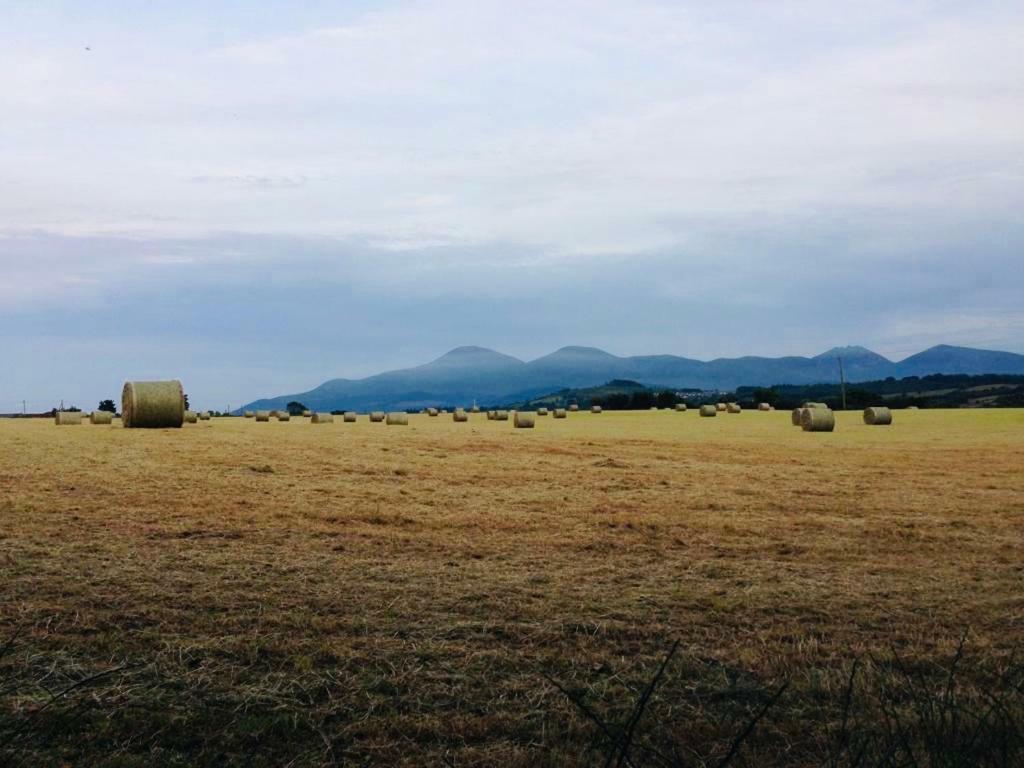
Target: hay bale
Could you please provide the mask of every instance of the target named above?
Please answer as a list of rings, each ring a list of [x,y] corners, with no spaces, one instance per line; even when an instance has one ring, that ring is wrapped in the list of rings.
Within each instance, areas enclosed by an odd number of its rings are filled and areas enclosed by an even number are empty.
[[[496,410],[494,413],[494,420],[501,421],[509,421],[509,415],[508,411],[504,410]]]
[[[802,412],[806,409],[802,407],[797,407],[792,410],[791,415],[791,421],[792,425],[797,426],[801,426],[802,422]]]
[[[270,418],[270,412],[263,410],[259,410],[255,412],[255,422],[269,422]]]
[[[112,424],[114,414],[113,414],[108,411],[100,411],[99,410],[91,412],[89,419],[90,423],[94,425],[108,425]]]
[[[908,406],[904,409],[907,410],[919,410],[919,407],[917,406]]]
[[[597,405],[593,405],[590,409],[590,413],[598,414],[602,413],[602,407]]]
[[[435,408],[431,407],[426,410],[428,416],[433,417],[434,417],[438,416],[439,412],[437,408]]]
[[[277,411],[277,419],[282,422],[286,421],[290,421],[291,417],[289,411]]]
[[[687,412],[687,405],[684,403],[677,403],[674,407],[675,412]]]
[[[57,411],[55,414],[55,425],[80,425],[82,420],[82,416],[81,412],[75,411]]]
[[[198,413],[198,419],[200,420],[207,421],[211,419],[211,413],[207,411],[202,412]]]
[[[369,414],[369,421],[376,423],[384,422],[385,418],[384,412],[378,411],[374,411]]]
[[[514,418],[514,428],[534,428],[535,424],[535,414],[531,412],[516,411]]]
[[[314,412],[311,417],[311,424],[325,424],[334,422],[334,415],[328,412]]]
[[[389,412],[386,417],[386,425],[408,425],[408,414],[404,412]]]
[[[304,410],[302,414],[303,417],[310,418],[312,417],[313,413],[311,410]]]
[[[343,421],[346,423],[355,423],[357,420],[357,413],[353,411],[346,411],[343,416]]]
[[[831,409],[815,408],[807,408],[802,410],[801,419],[801,426],[804,432],[833,432],[835,425],[835,417],[834,413]]]
[[[737,403],[727,403],[727,412],[732,414],[736,414],[741,413],[742,410],[740,405]]]
[[[709,404],[705,404],[700,406],[699,413],[701,417],[714,417],[718,414],[718,409],[716,405]]]
[[[772,410],[772,409],[769,403],[761,402],[758,406],[758,410],[764,412],[768,412]]]
[[[829,407],[827,404],[819,402],[805,402],[802,406],[802,408],[809,409],[828,409]]]
[[[495,411],[493,410],[488,410],[486,416],[488,420],[494,420],[495,415]]]
[[[567,411],[563,408],[556,408],[553,412],[553,418],[558,419],[563,419],[567,417]]]
[[[536,410],[536,415],[539,416],[546,416],[549,414],[549,410],[545,407],[541,407]]]
[[[868,425],[888,425],[892,424],[892,411],[887,407],[868,407],[864,409],[863,418],[864,423]]]
[[[725,403],[724,402],[720,402],[715,405],[717,411],[720,412],[725,412],[727,407]]]
[[[453,418],[453,422],[468,422],[469,418],[468,414],[462,409],[457,409],[452,414]]]
[[[254,411],[248,410],[243,412],[244,419],[245,418],[253,418],[255,414]]]
[[[187,409],[184,413],[184,422],[193,424],[198,422],[198,414],[195,412]]]
[[[579,408],[578,404],[573,403],[568,406],[568,410],[571,412],[576,412],[580,409]]]
[[[184,395],[181,382],[177,380],[151,381],[125,382],[122,393],[122,423],[125,428],[180,428],[184,422]]]

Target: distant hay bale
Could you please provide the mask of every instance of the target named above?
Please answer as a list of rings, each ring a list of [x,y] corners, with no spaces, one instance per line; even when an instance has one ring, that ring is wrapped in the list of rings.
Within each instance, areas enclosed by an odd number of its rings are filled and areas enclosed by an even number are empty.
[[[727,412],[731,414],[736,414],[741,413],[742,409],[738,403],[727,403]]]
[[[575,412],[579,410],[579,408],[578,404],[573,403],[568,406],[568,410],[571,412]]]
[[[108,425],[112,424],[113,418],[113,414],[108,411],[101,411],[97,410],[92,412],[89,419],[90,423],[94,425]]]
[[[290,421],[291,415],[286,409],[285,411],[277,411],[277,417],[278,421]]]
[[[404,412],[389,412],[386,417],[386,425],[408,425],[408,414]]]
[[[598,414],[602,413],[602,407],[597,405],[593,405],[590,409],[590,413]]]
[[[198,419],[198,414],[195,412],[187,409],[184,413],[184,423],[197,423]]]
[[[719,410],[716,405],[710,404],[705,404],[700,406],[699,413],[701,417],[715,417]]]
[[[456,409],[452,414],[453,418],[453,422],[468,422],[469,418],[468,414],[462,409]]]
[[[303,417],[311,418],[313,414],[314,413],[310,410],[304,410],[302,414]]]
[[[807,408],[802,410],[801,419],[801,426],[804,432],[833,432],[835,425],[835,417],[834,413],[831,409],[815,408]]]
[[[514,424],[515,428],[534,428],[535,424],[535,414],[531,412],[516,411],[515,413]]]
[[[198,413],[198,419],[201,420],[206,421],[211,419],[211,413],[208,411],[205,411]]]
[[[55,414],[55,425],[80,425],[82,420],[82,416],[81,412],[75,411],[57,411]]]
[[[829,407],[827,404],[819,402],[806,402],[802,404],[802,408],[809,409],[828,409]]]
[[[759,403],[758,408],[759,411],[768,412],[772,409],[769,403],[761,402],[763,403]]]
[[[255,422],[269,422],[270,418],[270,412],[263,410],[259,410],[255,412]]]
[[[727,408],[726,404],[722,402],[720,402],[715,405],[716,410],[719,412],[725,412]]]
[[[426,410],[428,416],[433,417],[434,417],[438,416],[439,412],[437,408],[435,408],[431,407]]]
[[[919,410],[919,407],[917,406],[908,406],[904,409],[907,410]]]
[[[864,423],[868,425],[888,425],[892,424],[892,411],[887,407],[868,407],[864,409],[863,416]]]
[[[675,412],[687,412],[687,405],[684,403],[677,403],[674,407]]]
[[[480,410],[479,406],[475,405],[473,405],[470,410],[471,413],[478,413],[481,411]]]
[[[378,411],[374,411],[369,414],[369,421],[376,423],[384,422],[385,418],[384,412]]]
[[[353,423],[357,421],[357,413],[353,411],[346,411],[343,416],[343,421],[347,423]]]
[[[125,428],[180,428],[184,422],[184,395],[181,382],[177,380],[167,381],[147,381],[125,382],[122,393],[122,423]]]
[[[567,411],[563,408],[555,408],[553,411],[553,418],[558,419],[565,419],[567,416]]]
[[[496,410],[494,413],[494,420],[503,421],[509,421],[509,414],[507,410]]]
[[[791,415],[791,421],[792,425],[797,426],[801,426],[802,422],[802,412],[806,409],[802,407],[797,407],[792,410]]]
[[[328,412],[314,412],[311,417],[311,424],[325,424],[334,422],[334,415]]]
[[[253,418],[256,412],[249,410],[243,412],[244,419],[245,418]]]
[[[448,411],[447,409],[440,409],[440,414],[445,415],[449,412]]]
[[[537,417],[538,416],[546,416],[550,413],[548,409],[543,407],[539,407],[536,412]]]
[[[486,416],[488,420],[494,420],[495,416],[495,411],[493,410],[488,410]]]

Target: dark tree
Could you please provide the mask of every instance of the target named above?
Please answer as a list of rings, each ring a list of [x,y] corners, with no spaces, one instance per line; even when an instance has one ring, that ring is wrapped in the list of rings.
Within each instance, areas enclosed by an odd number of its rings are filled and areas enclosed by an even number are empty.
[[[287,404],[286,409],[291,416],[300,416],[307,410],[308,410],[306,406],[300,402],[296,401],[292,401]]]
[[[112,399],[106,399],[99,402],[97,410],[102,411],[109,412],[113,414],[117,413],[116,405]]]
[[[189,396],[186,394],[183,395],[184,403],[184,409],[189,411],[190,407],[189,400]]]

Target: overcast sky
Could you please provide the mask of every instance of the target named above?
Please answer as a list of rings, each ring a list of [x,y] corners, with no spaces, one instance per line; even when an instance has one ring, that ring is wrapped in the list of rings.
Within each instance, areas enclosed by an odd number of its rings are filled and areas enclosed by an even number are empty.
[[[860,343],[896,359],[941,342],[1024,352],[1024,9],[1020,2],[685,2],[427,0],[423,2],[34,2],[4,2],[0,50],[0,411],[49,408],[60,399],[90,409],[129,378],[180,377],[199,407],[213,408],[427,361],[460,344],[479,344],[530,360],[568,343],[598,346],[616,354],[671,353],[697,358],[817,353],[837,344]]]

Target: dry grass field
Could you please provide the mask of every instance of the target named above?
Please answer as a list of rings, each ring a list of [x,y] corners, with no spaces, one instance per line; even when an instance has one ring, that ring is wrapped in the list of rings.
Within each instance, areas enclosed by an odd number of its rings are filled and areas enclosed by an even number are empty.
[[[1024,411],[897,411],[893,427],[866,427],[857,413],[840,413],[834,434],[803,434],[783,411],[700,418],[695,411],[577,413],[524,431],[475,413],[466,424],[414,414],[406,428],[359,422],[318,425],[219,418],[178,430],[132,430],[100,426],[58,427],[44,420],[0,420],[0,762],[31,765],[601,765],[609,754],[622,765],[831,765],[896,764],[886,749],[919,755],[911,765],[940,764],[936,754],[960,755],[942,765],[1011,764],[1020,759],[1022,678],[1013,654],[1024,640]],[[642,710],[633,706],[653,681]],[[680,645],[654,680],[674,642]]]

